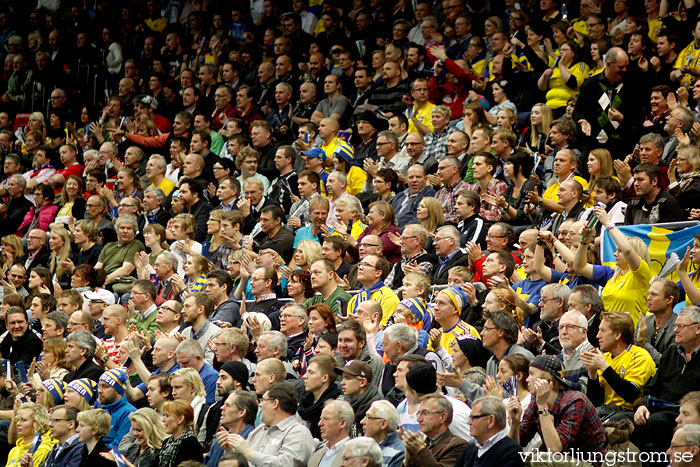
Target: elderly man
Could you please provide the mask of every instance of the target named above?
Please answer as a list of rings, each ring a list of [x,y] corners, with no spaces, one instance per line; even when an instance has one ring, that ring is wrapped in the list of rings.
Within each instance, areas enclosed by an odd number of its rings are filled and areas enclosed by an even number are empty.
[[[405,455],[405,447],[399,438],[397,431],[399,424],[399,415],[395,407],[387,401],[383,400],[379,400],[372,403],[364,418],[361,422],[366,436],[372,439],[381,447],[382,465],[389,467],[397,467],[401,466]]]
[[[597,335],[600,323],[601,315],[605,310],[597,288],[588,284],[582,284],[573,288],[568,300],[569,311],[574,310],[578,311],[586,317],[588,324],[587,338],[594,348],[598,345]]]
[[[579,390],[585,393],[588,385],[588,373],[580,357],[582,353],[594,349],[587,337],[588,322],[585,315],[574,309],[570,308],[567,312],[562,315],[558,326],[559,340],[562,350],[558,357],[564,362],[564,379],[568,382],[572,389]]]
[[[418,223],[406,225],[401,234],[401,260],[394,265],[385,282],[391,289],[398,289],[402,285],[406,272],[403,268],[407,266],[418,267],[423,274],[430,275],[434,268],[437,267],[438,261],[435,255],[427,253],[424,249],[428,239],[429,233]]]
[[[421,399],[418,417],[421,433],[426,434],[425,438],[420,438],[416,432],[404,431],[402,441],[406,447],[404,465],[408,467],[414,466],[439,465],[453,465],[459,455],[467,445],[467,441],[454,435],[449,429],[453,416],[453,406],[444,396],[437,394],[430,394]],[[409,373],[418,369],[418,367],[409,371]]]
[[[47,246],[47,232],[40,229],[31,229],[27,236],[27,253],[19,258],[18,262],[23,265],[26,271],[29,271],[34,268],[40,266],[47,267],[50,259],[50,252]]]
[[[418,347],[416,334],[412,332],[412,328],[408,325],[403,323],[398,323],[387,327],[383,335],[383,349],[385,356],[389,359],[384,368],[380,385],[379,384],[380,391],[385,398],[391,402],[398,403],[403,399],[404,395],[401,389],[395,387],[396,384],[395,375],[400,358],[406,355],[410,355],[414,354],[423,357],[439,371],[444,371],[444,364],[442,360],[436,352]],[[372,312],[371,307],[368,312]],[[369,305],[362,305],[366,307]]]
[[[0,219],[2,219],[2,225],[0,228],[0,234],[7,235],[16,233],[26,214],[32,206],[32,202],[27,199],[24,195],[25,187],[27,186],[27,182],[23,176],[19,174],[15,174],[10,177],[7,185],[7,192],[9,196],[9,200],[5,203],[0,205]]]
[[[459,266],[468,266],[469,260],[469,256],[460,249],[460,234],[456,227],[450,225],[441,227],[437,231],[433,243],[437,257],[438,255],[438,262],[433,269],[431,279],[433,284],[447,284],[448,280],[448,272],[452,267]]]
[[[278,383],[269,387],[265,392],[262,398],[260,408],[262,415],[262,423],[250,435],[247,441],[241,436],[236,434],[229,435],[228,441],[235,451],[244,455],[248,461],[255,465],[287,464],[292,465],[307,465],[314,449],[314,442],[310,432],[303,424],[297,421],[295,415],[297,411],[297,393],[293,385],[289,383]]]
[[[526,342],[524,346],[534,354],[538,354],[542,352],[552,355],[556,355],[560,353],[561,347],[559,340],[558,326],[559,320],[563,314],[568,308],[568,299],[571,292],[569,288],[563,284],[547,284],[540,290],[540,320],[536,322],[532,325],[532,329],[523,327],[522,332]]]
[[[287,340],[287,360],[291,362],[295,360],[303,360],[304,344],[308,335],[308,324],[309,318],[304,306],[296,304],[290,304],[283,307],[280,314],[280,330],[285,336]]]
[[[426,168],[418,164],[413,164],[407,170],[407,180],[408,188],[398,193],[394,198],[391,203],[395,213],[396,223],[399,228],[403,229],[406,225],[411,224],[418,223],[417,214],[417,208],[423,198],[434,196],[435,190],[426,184]]]
[[[700,466],[700,425],[694,424],[679,426],[675,431],[670,446],[666,452],[670,462],[670,466],[675,467],[695,467]]]
[[[167,167],[167,163],[164,157],[158,154],[153,154],[148,160],[146,167],[146,175],[151,183],[150,187],[156,187],[162,189],[166,197],[172,192],[175,187],[174,183],[165,177]]]
[[[243,231],[246,234],[250,234],[253,230],[261,215],[263,209],[269,206],[278,206],[277,202],[265,196],[264,195],[265,187],[263,183],[260,179],[253,177],[248,177],[243,184],[243,189],[244,197],[237,202],[237,207],[245,217],[245,225]]]
[[[212,404],[215,402],[216,392],[216,385],[218,378],[218,374],[209,363],[205,362],[203,357],[204,355],[200,344],[194,339],[189,338],[183,341],[178,344],[175,350],[175,354],[178,365],[182,368],[190,368],[196,370],[204,385],[206,392],[206,404]]]
[[[258,401],[254,394],[244,390],[236,389],[230,392],[222,401],[219,420],[220,426],[219,431],[215,433],[211,432],[214,436],[210,451],[204,458],[204,464],[208,467],[226,466],[225,459],[230,453],[224,453],[224,448],[229,448],[228,439],[229,435],[234,434],[238,434],[246,440],[254,429],[255,418],[258,411]],[[237,467],[241,465],[242,461],[236,464]],[[218,427],[211,427],[213,431]]]
[[[483,347],[491,351],[493,355],[487,362],[486,369],[486,374],[496,377],[498,369],[498,363],[504,356],[514,354],[522,355],[531,360],[534,356],[530,351],[517,344],[518,336],[518,327],[517,323],[512,315],[504,312],[489,313],[482,331]]]
[[[594,147],[602,146],[614,154],[629,154],[635,141],[632,132],[640,125],[644,115],[642,108],[645,99],[639,98],[646,93],[641,88],[651,81],[651,71],[626,75],[629,59],[625,51],[617,47],[612,47],[605,56],[605,70],[583,84],[573,115],[573,121],[580,123],[583,134],[588,138],[587,145]],[[620,89],[614,95],[612,103],[605,89]]]
[[[348,193],[348,177],[344,172],[336,170],[329,174],[325,185],[327,194],[330,199],[329,209],[326,224],[330,229],[337,220],[336,207],[336,202],[341,199],[353,198],[353,201],[360,201],[355,197]]]
[[[325,442],[320,449],[313,453],[307,465],[311,467],[317,467],[321,465],[340,466],[343,462],[343,448],[350,439],[350,432],[354,422],[355,416],[353,409],[348,402],[337,400],[331,400],[326,402],[321,414],[319,425],[322,440]]]
[[[163,206],[166,200],[166,195],[162,189],[157,187],[151,186],[145,190],[143,200],[144,212],[139,217],[139,225],[143,219],[143,225],[152,224],[158,224],[166,228],[172,216]]]
[[[504,403],[502,399],[494,396],[485,396],[474,401],[469,419],[470,435],[475,438],[475,443],[468,445],[457,459],[455,465],[466,467],[475,467],[485,465],[504,467],[523,467],[523,460],[519,457],[522,450],[520,445],[507,436],[505,431],[506,425],[506,412]]]
[[[697,351],[700,345],[700,307],[684,307],[677,316],[674,329],[675,341],[663,354],[655,376],[651,383],[645,389],[645,394],[641,402],[637,407],[634,415],[635,433],[632,441],[636,443],[652,443],[654,451],[662,451],[668,448],[678,409],[668,406],[670,404],[678,404],[681,397],[695,388],[700,387],[700,373],[697,368],[700,360],[697,356]],[[651,405],[651,398],[659,399],[663,402]]]

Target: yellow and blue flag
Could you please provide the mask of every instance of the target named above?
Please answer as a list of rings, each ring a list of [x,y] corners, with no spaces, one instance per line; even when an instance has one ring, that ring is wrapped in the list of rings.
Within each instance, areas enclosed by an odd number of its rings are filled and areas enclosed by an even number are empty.
[[[659,275],[671,254],[675,252],[679,259],[682,259],[688,246],[692,246],[694,236],[700,234],[700,224],[675,231],[651,225],[644,224],[642,225],[626,225],[618,227],[623,234],[629,237],[639,237],[647,246],[651,262],[649,266],[653,275]],[[603,234],[601,249],[601,262],[605,265],[615,268],[614,252],[617,246],[606,229]],[[679,280],[673,266],[673,272],[668,277],[675,280]]]

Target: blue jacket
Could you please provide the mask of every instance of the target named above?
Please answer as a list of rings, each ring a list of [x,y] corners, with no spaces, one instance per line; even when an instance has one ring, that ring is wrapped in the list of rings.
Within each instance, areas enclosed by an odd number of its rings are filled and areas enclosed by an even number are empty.
[[[80,442],[77,437],[62,450],[58,456],[56,455],[59,445],[55,445],[53,449],[49,453],[44,463],[44,467],[79,467],[81,463],[81,451],[84,443]]]
[[[128,402],[124,395],[119,400],[111,404],[109,404],[101,407],[111,415],[111,428],[109,433],[104,439],[104,444],[111,449],[118,450],[119,441],[127,434],[131,426],[131,422],[128,415],[137,409]]]

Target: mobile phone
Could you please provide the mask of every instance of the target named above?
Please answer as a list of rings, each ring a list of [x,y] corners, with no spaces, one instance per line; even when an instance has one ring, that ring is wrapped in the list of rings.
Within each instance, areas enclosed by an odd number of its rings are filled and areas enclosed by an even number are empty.
[[[310,142],[310,133],[305,133],[304,136],[304,143],[309,144]]]
[[[348,223],[348,233],[350,233],[351,235],[353,224],[353,219],[350,219]]]
[[[127,465],[124,459],[123,455],[113,448],[111,452],[118,467],[126,467]]]

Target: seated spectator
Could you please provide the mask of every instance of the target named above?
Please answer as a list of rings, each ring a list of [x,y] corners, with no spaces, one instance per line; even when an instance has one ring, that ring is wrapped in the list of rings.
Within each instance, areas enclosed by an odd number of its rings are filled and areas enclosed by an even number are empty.
[[[659,364],[661,356],[673,342],[675,337],[673,332],[677,315],[673,310],[679,298],[679,288],[672,280],[656,278],[650,285],[647,300],[649,315],[638,321],[635,333],[636,344],[646,350],[652,357],[656,365]]]
[[[57,442],[47,456],[44,465],[48,466],[57,465],[79,465],[82,459],[81,454],[83,443],[79,441],[77,432],[78,424],[77,417],[79,412],[77,408],[66,405],[59,405],[54,407],[51,413],[49,424],[51,431],[51,435]]]
[[[329,306],[336,316],[347,312],[347,304],[352,296],[340,288],[336,280],[336,269],[333,263],[327,257],[318,259],[311,264],[310,272],[311,274],[311,284],[314,290],[317,294],[305,301],[304,306],[308,307],[323,303]],[[324,245],[332,243],[329,240],[325,240]]]
[[[165,440],[159,454],[159,466],[164,467],[176,467],[182,462],[190,460],[200,462],[203,460],[203,450],[193,432],[194,415],[194,411],[191,405],[184,400],[175,400],[166,402],[163,407],[165,431],[169,436]]]
[[[378,444],[381,450],[382,460],[381,464],[391,467],[397,467],[402,464],[405,454],[405,448],[398,435],[397,431],[399,419],[398,413],[392,404],[387,401],[378,400],[372,403],[361,422],[364,430],[364,436],[371,438]]]
[[[335,372],[342,377],[342,381],[341,385],[343,396],[343,400],[348,401],[355,416],[355,423],[347,427],[347,432],[351,435],[357,434],[359,436],[364,434],[363,427],[361,423],[373,402],[380,400],[380,395],[375,386],[371,384],[372,378],[372,372],[371,367],[368,363],[357,360],[351,362],[343,367],[336,367]]]
[[[391,288],[395,289],[402,285],[406,273],[403,269],[407,266],[418,267],[420,272],[429,276],[437,264],[436,257],[425,250],[425,246],[429,239],[429,231],[418,224],[408,224],[403,229],[399,242],[402,256],[400,261],[394,264],[392,270],[387,277],[385,281]]]
[[[437,231],[433,243],[435,249],[435,253],[438,257],[438,263],[433,269],[431,279],[433,284],[447,284],[448,272],[452,267],[462,265],[467,265],[469,261],[469,257],[460,248],[460,235],[458,231],[454,226],[449,225],[441,227]]]
[[[511,398],[507,405],[510,427],[508,436],[521,445],[526,445],[536,433],[540,435],[545,446],[551,452],[564,452],[585,453],[604,452],[606,440],[600,419],[595,412],[595,408],[584,394],[570,389],[566,381],[559,376],[563,369],[563,363],[552,355],[538,355],[531,363],[528,385],[533,397],[527,409],[523,413],[519,400]]]
[[[208,320],[208,316],[212,313],[213,303],[210,297],[205,292],[196,292],[188,296],[183,302],[182,313],[184,317],[184,322],[188,327],[182,330],[182,334],[187,338],[195,339],[199,343],[203,353],[204,361],[210,364],[213,362],[213,353],[206,343],[217,334],[220,328]]]
[[[556,355],[560,353],[561,347],[558,330],[559,321],[564,313],[568,308],[568,301],[571,291],[566,285],[560,284],[547,284],[540,290],[540,320],[534,323],[531,329],[524,327],[522,331],[526,341],[524,347],[529,350],[534,354],[538,354],[543,351],[548,354],[552,355]]]
[[[131,424],[129,415],[136,410],[127,400],[125,396],[127,375],[122,369],[117,368],[103,373],[99,380],[98,399],[102,408],[111,416],[111,427],[109,433],[104,437],[103,442],[108,448],[117,448],[119,443],[131,428]]]
[[[599,332],[600,350],[592,349],[581,354],[580,358],[588,372],[589,380],[587,393],[593,402],[599,405],[596,410],[602,419],[614,419],[619,418],[618,412],[632,409],[640,400],[643,387],[655,373],[655,366],[653,360],[647,351],[640,347],[633,345],[634,331],[630,316],[617,311],[603,312]]]
[[[188,339],[179,343],[175,351],[177,363],[182,369],[195,369],[203,383],[206,393],[206,403],[210,404],[214,403],[216,394],[216,383],[218,376],[217,372],[212,368],[210,364],[204,361],[203,353],[200,343],[193,339]]]
[[[223,449],[230,450],[231,446],[227,443],[230,435],[237,434],[247,440],[254,428],[255,418],[258,411],[258,401],[254,394],[244,390],[237,389],[231,392],[223,402],[221,409],[220,425],[223,429],[216,432],[210,451],[204,458],[204,464],[208,467],[213,467],[225,464],[223,460],[228,454]]]
[[[264,393],[261,406],[262,422],[250,435],[246,441],[241,435],[230,435],[228,441],[232,448],[254,464],[264,464],[272,462],[284,462],[292,464],[306,465],[315,449],[313,439],[308,429],[296,420],[295,415],[297,411],[297,392],[290,383],[277,383],[269,387]],[[269,429],[276,426],[276,430]]]
[[[137,252],[145,250],[143,243],[135,238],[138,230],[138,226],[136,218],[130,215],[119,216],[115,223],[115,226],[118,232],[117,241],[111,242],[105,245],[101,251],[97,262],[94,267],[97,269],[103,269],[107,272],[107,276],[105,280],[105,285],[116,285],[120,282],[119,278],[129,276],[135,271],[134,256]],[[118,289],[117,293],[122,293]]]
[[[384,280],[391,270],[391,264],[383,256],[373,255],[367,255],[358,264],[358,274],[357,279],[362,285],[362,290],[356,295],[351,298],[348,304],[348,312],[354,315],[358,313],[358,308],[363,301],[371,300],[379,303],[383,311],[380,324],[385,327],[389,319],[394,312],[399,301],[398,296],[388,287],[384,284]]]
[[[355,241],[353,237],[349,236],[346,240],[353,248],[349,248],[348,252],[353,258],[358,258],[358,252],[354,247],[359,243],[362,243],[362,239],[369,235],[375,235],[380,238],[383,246],[383,255],[393,264],[400,260],[400,248],[390,238],[390,234],[399,235],[401,231],[395,226],[394,213],[390,204],[385,201],[375,201],[369,205],[369,212],[367,216],[368,226],[360,237]]]
[[[0,343],[0,354],[3,359],[7,359],[14,365],[20,361],[27,365],[31,364],[32,360],[39,357],[39,355],[42,351],[42,344],[41,340],[29,326],[27,313],[24,309],[14,306],[8,309],[5,313],[6,326],[8,331],[7,334]]]
[[[570,306],[568,311],[562,315],[558,326],[559,340],[562,350],[558,357],[564,362],[564,377],[573,389],[586,393],[588,382],[587,370],[580,358],[583,353],[593,349],[593,347],[587,338],[588,321],[584,315]]]
[[[422,433],[426,434],[426,439],[422,439],[415,433],[408,431],[403,432],[402,441],[406,447],[404,465],[411,466],[434,465],[444,464],[449,465],[454,463],[461,452],[467,445],[466,441],[454,435],[449,428],[453,418],[453,406],[443,395],[431,394],[421,399],[418,419]],[[418,370],[418,366],[409,372]]]
[[[379,387],[380,380],[384,369],[384,363],[379,355],[371,351],[367,341],[367,335],[364,327],[356,320],[348,320],[337,327],[337,345],[340,358],[339,364],[343,365],[353,360],[360,360],[370,364],[372,371],[372,385]]]
[[[92,409],[90,410],[82,411],[77,415],[79,440],[83,445],[81,455],[81,466],[86,465],[111,465],[115,463],[106,462],[101,453],[110,452],[111,448],[105,443],[104,439],[110,431],[111,416],[104,409]]]
[[[95,339],[90,332],[83,330],[77,330],[70,333],[67,338],[66,361],[72,365],[75,369],[64,376],[63,380],[68,383],[80,379],[87,378],[97,383],[104,370],[93,361],[96,345]]]
[[[13,418],[9,429],[14,431],[16,437],[16,441],[15,445],[9,453],[6,465],[11,466],[21,465],[21,459],[26,455],[35,465],[39,466],[43,465],[49,453],[56,443],[56,439],[52,437],[49,428],[50,418],[45,408],[41,405],[29,402],[24,402],[15,411],[15,417]]]
[[[341,400],[328,400],[325,404],[320,417],[319,426],[321,434],[321,438],[324,442],[323,446],[312,454],[307,465],[317,467],[322,463],[333,462],[341,456],[343,448],[350,439],[350,433],[355,417],[353,410],[349,403]]]

